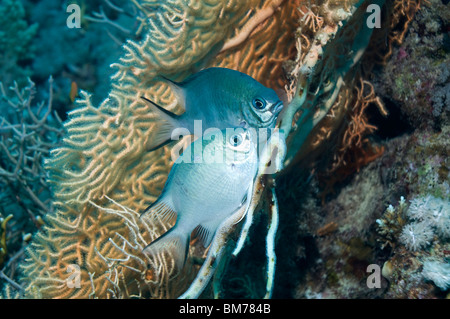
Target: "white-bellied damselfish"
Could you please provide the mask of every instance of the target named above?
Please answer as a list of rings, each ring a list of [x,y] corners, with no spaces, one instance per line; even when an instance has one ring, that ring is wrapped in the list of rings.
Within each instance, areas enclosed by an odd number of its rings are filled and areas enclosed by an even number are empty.
[[[241,127],[248,128],[274,128],[277,116],[283,107],[283,103],[276,94],[274,90],[266,87],[251,77],[238,71],[224,68],[207,68],[191,76],[182,82],[178,83],[163,77],[170,86],[178,101],[185,110],[183,114],[177,115],[165,109],[143,96],[142,98],[151,104],[164,122],[154,134],[155,134],[146,149],[153,150],[170,141],[174,128],[186,128],[189,133],[194,135],[194,120],[201,121],[203,131],[208,128],[216,128],[221,129]]]
[[[158,218],[162,220],[172,220],[176,217],[175,225],[168,231],[147,246],[143,251],[149,254],[154,254],[171,248],[178,270],[182,267],[186,259],[192,231],[199,238],[205,247],[209,245],[217,228],[225,218],[232,215],[246,203],[257,172],[257,148],[254,135],[249,130],[241,128],[222,130],[211,130],[188,146],[172,167],[162,193],[158,199],[144,211],[141,218]]]

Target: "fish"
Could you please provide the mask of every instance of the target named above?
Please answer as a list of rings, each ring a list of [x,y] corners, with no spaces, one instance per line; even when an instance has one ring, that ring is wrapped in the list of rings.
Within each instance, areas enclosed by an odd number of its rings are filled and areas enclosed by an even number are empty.
[[[173,222],[176,217],[174,226],[143,249],[144,253],[151,255],[172,249],[176,266],[180,269],[184,266],[188,253],[191,235],[199,239],[205,248],[209,246],[218,227],[227,217],[232,215],[250,200],[252,188],[257,171],[257,151],[255,137],[250,130],[242,128],[221,130],[212,130],[205,132],[205,136],[192,142],[175,162],[171,169],[161,194],[156,201],[152,204],[142,213],[141,217],[151,221],[157,219],[164,221]]]
[[[160,76],[170,87],[185,112],[180,115],[174,114],[155,103],[146,96],[140,97],[151,105],[164,123],[154,133],[147,146],[147,150],[154,150],[166,144],[172,140],[172,134],[176,128],[185,128],[190,135],[199,131],[195,129],[195,121],[201,121],[201,133],[208,128],[215,128],[222,129],[239,127],[248,128],[271,128],[275,126],[277,117],[283,107],[283,103],[274,90],[263,85],[248,75],[232,69],[213,67],[199,71],[182,82],[175,82],[165,77]]]

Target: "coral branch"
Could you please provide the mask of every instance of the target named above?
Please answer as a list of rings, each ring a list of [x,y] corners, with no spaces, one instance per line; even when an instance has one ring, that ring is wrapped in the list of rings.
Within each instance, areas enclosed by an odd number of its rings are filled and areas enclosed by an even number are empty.
[[[1,96],[12,109],[12,113],[5,110],[0,117],[0,146],[3,151],[1,156],[0,179],[11,188],[13,194],[28,194],[25,198],[33,203],[43,215],[51,210],[40,197],[42,185],[48,192],[49,186],[44,182],[46,174],[42,166],[42,158],[47,155],[64,132],[59,118],[53,110],[52,102],[53,96],[53,80],[50,76],[49,83],[49,96],[45,112],[42,112],[44,103],[40,103],[37,107],[33,105],[35,92],[35,84],[29,79],[29,85],[21,90],[16,82],[10,89],[14,95],[11,99],[0,82],[0,90]],[[25,201],[21,198],[20,202]],[[25,207],[30,204],[26,203]]]
[[[228,50],[239,45],[245,41],[251,34],[255,29],[258,26],[271,16],[272,16],[277,8],[283,4],[284,0],[272,0],[269,5],[257,11],[252,17],[239,31],[237,35],[230,39],[226,41],[220,51],[221,52]]]

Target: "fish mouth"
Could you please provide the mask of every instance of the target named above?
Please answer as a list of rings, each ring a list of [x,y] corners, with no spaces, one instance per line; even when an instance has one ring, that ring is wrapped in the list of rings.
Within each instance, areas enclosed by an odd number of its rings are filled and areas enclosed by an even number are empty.
[[[277,114],[282,110],[283,106],[283,102],[281,101],[279,101],[279,102],[273,105],[270,111],[271,111],[272,114]]]

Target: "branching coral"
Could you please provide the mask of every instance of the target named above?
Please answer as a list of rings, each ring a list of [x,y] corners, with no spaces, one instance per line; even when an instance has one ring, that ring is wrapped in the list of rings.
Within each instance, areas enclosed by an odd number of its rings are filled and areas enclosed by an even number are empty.
[[[295,122],[294,130],[300,131],[288,138],[289,150],[287,160],[293,164],[298,163],[306,154],[310,154],[325,146],[325,141],[341,127],[347,128],[347,123],[342,124],[345,118],[355,110],[354,117],[360,121],[352,124],[357,126],[349,136],[360,136],[369,126],[365,124],[363,114],[364,108],[375,98],[372,93],[367,93],[363,86],[357,93],[356,102],[352,101],[354,97],[352,89],[359,81],[358,62],[362,56],[368,44],[372,30],[359,21],[366,19],[365,10],[367,4],[363,4],[354,14],[352,20],[346,22],[345,26],[338,31],[338,25],[327,25],[317,32],[313,41],[303,36],[297,44],[299,52],[309,52],[306,54],[298,53],[295,65],[290,72],[297,81],[297,91],[302,90],[301,99],[305,100],[299,114],[292,117]],[[311,127],[306,127],[303,123],[312,117],[314,130],[312,134],[308,137]],[[289,125],[289,117],[285,116],[283,125]],[[360,37],[362,41],[352,42],[356,37]],[[355,108],[350,107],[354,102]],[[343,15],[347,18],[351,15]],[[334,37],[333,41],[327,42]]]
[[[377,226],[377,230],[381,238],[377,239],[382,242],[381,247],[382,249],[388,245],[394,247],[407,221],[406,212],[407,208],[407,204],[403,196],[402,196],[397,206],[389,205],[381,218],[376,220]]]
[[[214,58],[214,65],[238,70],[253,77],[265,85],[273,88],[282,93],[287,82],[286,82],[282,66],[284,62],[295,56],[295,50],[293,34],[297,26],[298,13],[296,9],[300,4],[301,0],[291,1],[285,1],[273,0],[271,1],[265,1],[261,8],[262,9],[249,11],[248,21],[242,26],[239,25],[235,30],[235,35],[231,39],[226,41],[221,49],[220,53]]]
[[[120,62],[115,64],[117,71],[112,80],[112,90],[106,100],[97,108],[92,105],[90,95],[83,91],[77,103],[79,108],[69,114],[69,119],[65,126],[67,133],[62,146],[52,151],[52,157],[46,161],[58,211],[48,216],[45,230],[37,235],[29,249],[27,262],[23,266],[28,295],[50,298],[87,298],[95,293],[98,298],[141,294],[138,286],[130,287],[126,294],[119,294],[115,289],[117,282],[107,272],[109,264],[104,261],[118,259],[121,252],[107,239],[115,237],[117,233],[130,242],[131,231],[118,216],[106,213],[96,206],[109,208],[110,202],[105,199],[106,194],[118,203],[136,211],[141,211],[159,195],[171,165],[169,146],[151,153],[145,148],[159,124],[155,114],[139,97],[143,95],[150,97],[156,102],[171,109],[175,108],[170,90],[154,81],[154,77],[159,74],[169,75],[173,78],[180,78],[206,64],[215,65],[223,63],[222,59],[212,60],[215,49],[221,47],[224,42],[238,33],[240,29],[255,14],[252,3],[215,1],[209,1],[207,5],[199,2],[188,5],[183,1],[169,1],[163,5],[154,1],[146,1],[140,5],[150,14],[147,18],[148,28],[145,38],[139,43],[129,41],[124,47],[126,52]],[[68,276],[67,270],[70,264],[79,265],[81,273],[81,289],[71,289],[64,284]],[[176,297],[178,292],[167,292],[163,295],[156,294],[152,297]],[[250,51],[261,55],[265,51]],[[164,231],[163,227],[158,230],[158,236]],[[236,56],[241,52],[234,48]],[[273,34],[274,41],[280,40]],[[168,277],[160,276],[158,280]]]
[[[406,1],[396,0],[394,3],[390,17],[390,24],[388,38],[388,51],[384,57],[384,62],[391,55],[394,44],[400,45],[403,41],[409,25],[422,4],[422,0],[410,0]]]
[[[6,233],[7,232],[6,228],[8,221],[12,219],[13,215],[11,214],[4,218],[0,216],[0,265],[1,267],[3,263],[6,255],[7,255]]]
[[[44,157],[48,155],[51,149],[63,134],[62,124],[57,114],[52,107],[52,78],[49,82],[49,97],[47,103],[42,102],[37,105],[34,104],[35,86],[33,82],[29,80],[28,86],[22,89],[16,84],[9,89],[13,92],[13,96],[9,96],[1,82],[0,87],[2,116],[0,116],[0,147],[2,151],[0,158],[0,179],[3,188],[3,194],[23,194],[14,199],[30,217],[36,225],[40,226],[36,218],[51,211],[51,206],[43,198],[49,193],[49,187],[46,181],[46,175],[42,163]]]
[[[306,104],[319,105],[325,101],[331,104],[329,113],[318,124],[310,135],[305,143],[300,143],[304,137],[296,144],[289,147],[293,150],[299,150],[299,144],[303,145],[293,163],[298,163],[302,166],[311,163],[316,154],[322,154],[324,150],[328,148],[329,156],[323,157],[317,160],[318,173],[321,177],[322,190],[322,200],[324,201],[328,193],[332,192],[336,183],[342,181],[365,165],[382,155],[384,150],[383,146],[373,146],[367,136],[377,130],[375,126],[369,123],[367,116],[367,110],[370,105],[375,105],[383,116],[387,116],[388,112],[382,100],[377,95],[372,84],[369,80],[374,64],[380,60],[374,56],[378,54],[386,54],[379,42],[398,29],[404,30],[407,26],[402,18],[406,10],[396,2],[387,1],[383,4],[382,29],[364,30],[364,24],[345,27],[346,33],[336,34],[336,38],[325,48],[325,53],[334,52],[334,56],[328,57],[324,56],[314,71],[319,74],[318,69],[323,67],[325,71],[312,87],[317,88],[317,92],[313,91],[308,94],[317,93],[313,97],[305,96]],[[322,7],[302,10],[301,31],[297,45],[299,53],[294,67],[291,66],[291,74],[299,71],[299,65],[307,66],[297,61],[308,61],[307,53],[314,52],[314,47],[320,40],[325,39],[325,31],[319,31],[316,35],[314,41],[308,36],[311,29],[321,24],[322,20],[318,19],[317,13],[324,17],[324,21],[335,20],[338,11],[341,18],[350,14],[343,8],[328,10],[337,4],[328,3]],[[326,70],[336,69],[341,70],[350,69],[348,74],[342,73],[344,86],[339,85],[320,91],[320,85],[337,83],[337,72],[333,74],[335,79],[327,77]],[[359,49],[355,46],[350,49],[351,41],[346,40],[356,37],[358,33],[372,32],[370,43],[358,43]],[[408,8],[408,17],[416,12],[420,6],[414,6],[411,1]],[[353,14],[352,21],[361,21],[362,17],[358,20],[355,16],[365,12],[361,10]],[[315,116],[320,119],[323,112],[316,111]],[[302,127],[296,116],[297,126]],[[348,52],[354,53],[352,57],[348,56]],[[362,63],[353,63],[360,59]],[[299,78],[301,85],[305,81]],[[300,117],[305,117],[305,110]],[[307,160],[303,160],[306,155]]]
[[[363,167],[383,154],[384,146],[377,147],[372,145],[366,136],[378,129],[369,123],[366,113],[368,107],[372,104],[376,105],[381,114],[386,116],[387,112],[382,102],[375,94],[374,89],[371,83],[358,76],[358,83],[354,85],[353,92],[349,93],[349,89],[344,89],[333,106],[328,117],[324,122],[332,122],[335,118],[335,114],[341,113],[344,118],[334,133],[334,139],[330,139],[331,132],[325,125],[316,135],[316,139],[312,143],[313,147],[327,140],[333,140],[339,143],[334,152],[331,163],[322,163],[329,166],[324,173],[320,173],[320,179],[323,185],[322,198],[323,202],[327,194],[333,191],[334,184],[357,172]],[[343,99],[345,105],[341,105]]]
[[[0,81],[0,150],[0,210],[5,214],[14,218],[7,236],[3,229],[1,244],[2,248],[1,259],[6,261],[1,271],[2,277],[21,293],[22,288],[14,281],[17,274],[17,265],[23,253],[24,247],[32,235],[23,233],[23,229],[32,232],[37,231],[44,224],[43,217],[53,211],[53,206],[50,200],[50,187],[46,179],[46,173],[43,166],[43,158],[49,155],[50,149],[56,146],[63,132],[62,124],[53,108],[52,97],[53,91],[51,78],[49,82],[48,100],[35,104],[35,87],[32,81],[28,79],[28,85],[22,89],[16,82],[8,91]]]
[[[9,284],[6,286],[5,293],[9,295],[9,288],[13,288],[19,298],[19,294],[23,292],[23,288],[12,279],[4,273],[7,268],[9,263],[10,265],[11,260],[10,258],[8,262],[5,266],[4,262],[8,254],[7,239],[7,224],[14,216],[11,214],[3,218],[0,213],[0,266],[2,267],[0,270],[0,278]]]
[[[21,1],[17,0],[4,0],[0,5],[0,52],[2,52],[0,59],[0,74],[2,74],[1,82],[11,85],[14,79],[21,84],[26,83],[26,78],[31,75],[29,69],[19,65],[19,62],[22,62],[32,56],[32,51],[31,42],[36,34],[38,28],[37,24],[30,25],[26,22],[24,9]]]
[[[132,27],[127,26],[123,26],[121,23],[117,22],[107,16],[103,7],[101,5],[98,12],[92,12],[92,16],[88,15],[82,15],[82,24],[88,24],[88,22],[102,23],[114,30],[115,31],[110,31],[107,27],[106,30],[107,34],[111,37],[111,39],[121,46],[123,41],[118,40],[123,37],[128,37],[133,35]],[[138,10],[136,7],[140,5],[136,2],[130,1],[126,7],[122,8],[115,5],[109,0],[104,0],[107,9],[113,12],[115,17],[120,16],[127,16],[129,21],[125,21],[131,25],[137,25],[139,20],[139,26],[137,26],[137,31],[135,31],[135,36],[139,35],[142,29],[142,25],[145,23],[144,14],[143,12]],[[115,33],[120,34],[119,38]],[[132,10],[129,12],[127,11]]]

